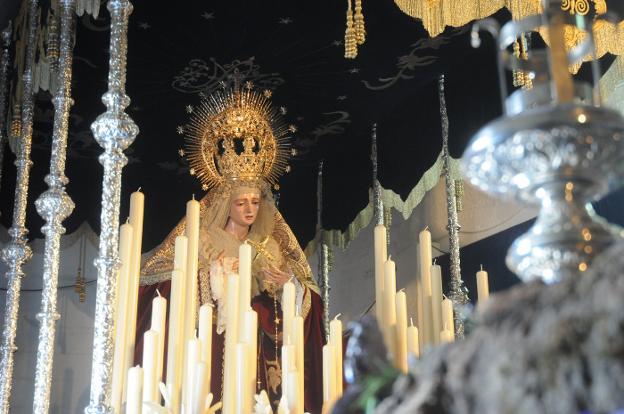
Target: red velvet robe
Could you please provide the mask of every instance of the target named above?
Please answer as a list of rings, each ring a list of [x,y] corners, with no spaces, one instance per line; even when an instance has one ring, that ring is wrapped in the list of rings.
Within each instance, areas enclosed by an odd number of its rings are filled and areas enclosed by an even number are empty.
[[[324,327],[322,317],[323,308],[320,296],[311,290],[306,288],[306,294],[310,295],[311,303],[310,310],[304,322],[305,359],[304,367],[305,411],[313,414],[320,414],[322,407],[322,347],[325,341]],[[270,377],[275,376],[274,368],[276,359],[281,362],[281,337],[277,341],[277,357],[275,353],[275,305],[273,300],[266,292],[252,298],[252,307],[258,314],[259,331],[258,344],[259,353],[258,364],[258,392],[263,389],[267,391],[269,398],[275,409],[281,395],[281,387],[277,386],[276,390],[268,386]],[[170,280],[156,284],[140,287],[138,304],[135,357],[135,364],[141,364],[142,356],[142,343],[143,333],[150,328],[151,310],[151,301],[156,295],[157,288],[162,296],[169,299],[171,287]],[[213,324],[211,392],[215,395],[214,401],[219,401],[222,394],[222,370],[225,333],[218,335]],[[281,322],[281,308],[278,300],[277,305],[277,313]],[[281,328],[278,324],[278,332],[282,333]],[[169,315],[167,311],[167,328]],[[166,378],[165,372],[162,378]]]

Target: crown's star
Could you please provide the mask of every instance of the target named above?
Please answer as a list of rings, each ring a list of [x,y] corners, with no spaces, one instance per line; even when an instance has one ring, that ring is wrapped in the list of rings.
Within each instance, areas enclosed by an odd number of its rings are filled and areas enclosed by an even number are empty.
[[[209,187],[208,186],[207,184],[202,184],[202,190],[207,191]]]
[[[297,131],[297,127],[293,124],[291,124],[288,126],[288,130],[292,133],[295,133]]]
[[[194,168],[190,168],[189,172],[191,176],[194,176],[195,174],[195,170]]]
[[[281,115],[285,115],[287,112],[287,108],[283,106],[282,105],[279,109],[279,111]]]
[[[184,134],[184,128],[183,126],[179,126],[176,128],[176,132],[180,135]]]
[[[272,97],[272,91],[268,89],[265,89],[263,92],[264,97],[268,99]]]
[[[246,81],[245,83],[245,87],[249,90],[253,89],[254,84],[253,83],[252,81]]]
[[[185,153],[184,149],[180,149],[179,148],[178,153],[181,157],[184,157]]]
[[[189,113],[189,114],[193,112],[193,106],[191,105],[187,105],[186,108],[185,107],[187,113]]]

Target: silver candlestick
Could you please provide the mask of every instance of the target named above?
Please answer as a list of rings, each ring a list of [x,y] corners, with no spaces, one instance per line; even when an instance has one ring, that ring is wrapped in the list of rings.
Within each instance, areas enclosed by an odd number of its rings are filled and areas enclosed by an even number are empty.
[[[586,22],[585,40],[567,54],[564,44],[564,25],[575,22],[560,9],[560,1],[549,0],[544,3],[544,14],[507,23],[499,32],[496,22],[488,19],[473,26],[473,46],[478,46],[480,28],[490,31],[498,40],[499,68],[505,115],[480,130],[472,140],[463,158],[463,169],[473,184],[490,193],[541,206],[536,223],[528,232],[516,240],[508,252],[507,265],[525,281],[540,278],[549,283],[587,270],[596,256],[619,238],[612,227],[596,217],[589,203],[603,196],[619,184],[624,176],[624,144],[624,118],[615,111],[601,107],[597,84],[599,73],[596,60],[592,64],[595,85],[573,80],[567,66],[581,62],[584,57],[593,52],[592,22]],[[506,50],[522,33],[536,30],[540,26],[547,27],[550,49],[532,50],[529,60],[520,60]],[[508,98],[505,88],[503,62],[510,69],[528,73],[533,82],[533,88],[516,90]]]
[[[19,308],[19,301],[22,277],[24,276],[23,265],[32,257],[32,252],[27,243],[25,222],[30,170],[32,163],[30,157],[32,141],[34,102],[33,69],[34,65],[39,17],[38,0],[30,0],[28,4],[28,35],[25,53],[25,61],[24,72],[22,76],[23,88],[23,100],[21,112],[21,131],[17,159],[15,163],[17,170],[13,217],[13,224],[9,231],[11,240],[2,251],[2,258],[8,268],[6,275],[8,282],[3,330],[3,340],[0,349],[0,414],[8,414],[9,410],[14,364],[15,341]]]
[[[122,167],[126,164],[127,159],[123,152],[134,140],[139,131],[135,123],[124,111],[130,101],[125,92],[128,20],[132,10],[132,4],[127,0],[109,0],[107,7],[111,15],[111,32],[108,90],[101,98],[108,110],[99,116],[91,126],[92,131],[98,144],[105,149],[99,160],[104,169],[102,196],[101,227],[99,250],[99,256],[95,261],[98,273],[94,327],[94,338],[90,400],[90,404],[85,410],[85,414],[115,414],[111,405],[112,368],[114,352],[114,329],[116,273],[119,266],[118,249],[118,233]]]
[[[38,199],[35,204],[38,212],[46,223],[41,229],[45,237],[41,310],[37,317],[41,324],[39,332],[35,377],[33,413],[47,413],[49,409],[55,338],[56,321],[59,317],[57,310],[57,296],[59,261],[60,237],[65,231],[62,222],[70,215],[74,208],[74,203],[64,190],[68,180],[64,174],[66,155],[69,115],[70,108],[73,103],[71,96],[72,60],[75,13],[75,0],[60,0],[60,51],[58,65],[58,87],[52,100],[55,107],[50,167],[50,174],[44,179],[49,187]]]

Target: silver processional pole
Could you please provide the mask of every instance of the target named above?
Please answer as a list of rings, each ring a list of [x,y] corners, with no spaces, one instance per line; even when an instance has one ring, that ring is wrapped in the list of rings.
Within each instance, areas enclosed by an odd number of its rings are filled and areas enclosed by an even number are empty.
[[[23,100],[21,114],[21,127],[17,158],[15,164],[17,168],[16,185],[14,199],[13,224],[9,231],[11,240],[2,251],[2,258],[8,268],[6,275],[8,282],[3,330],[3,340],[0,349],[0,414],[8,414],[9,408],[13,376],[15,344],[21,283],[24,274],[22,267],[32,257],[32,252],[27,243],[25,222],[30,170],[32,163],[30,156],[31,151],[34,103],[33,69],[35,57],[37,33],[39,22],[38,0],[29,0],[28,7],[28,34],[25,55],[24,73],[22,77],[23,85]]]
[[[59,262],[60,238],[65,232],[62,222],[70,215],[74,208],[74,203],[64,190],[68,180],[64,173],[66,156],[69,114],[73,101],[71,97],[72,61],[75,14],[75,0],[59,0],[61,24],[60,29],[60,45],[58,85],[55,95],[52,100],[55,108],[50,166],[50,173],[45,179],[49,188],[38,199],[35,203],[38,212],[46,223],[41,229],[45,237],[41,310],[37,315],[40,323],[36,364],[33,406],[33,413],[44,414],[49,411],[56,322],[59,318],[57,311],[57,297]]]
[[[119,266],[118,247],[118,233],[122,168],[128,162],[123,152],[134,140],[138,132],[138,128],[134,122],[124,111],[131,101],[125,92],[128,19],[132,11],[132,4],[127,0],[109,0],[107,7],[111,15],[111,31],[108,90],[101,99],[108,109],[96,119],[91,128],[97,142],[106,151],[98,158],[104,169],[102,196],[101,227],[99,247],[99,256],[95,261],[98,273],[94,327],[94,337],[90,399],[90,404],[85,410],[85,414],[115,414],[111,404],[112,370],[114,351],[114,311],[116,292],[116,274]]]

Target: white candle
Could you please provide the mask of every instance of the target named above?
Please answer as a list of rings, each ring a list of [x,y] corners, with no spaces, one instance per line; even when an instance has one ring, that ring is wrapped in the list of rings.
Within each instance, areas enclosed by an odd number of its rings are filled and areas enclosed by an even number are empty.
[[[407,313],[406,296],[405,292],[402,290],[396,293],[396,337],[395,366],[406,374],[408,370],[407,355]]]
[[[283,322],[283,339],[288,337],[292,338],[293,334],[292,327],[293,323],[293,319],[295,315],[295,286],[293,282],[289,281],[283,285],[282,304],[282,310],[283,314],[282,318]]]
[[[341,315],[337,315],[330,323],[330,333],[329,342],[334,348],[335,354],[334,358],[336,382],[335,386],[336,392],[335,396],[340,397],[343,392],[343,365],[342,358],[343,344],[342,337],[343,333],[342,322],[337,318]]]
[[[176,269],[172,272],[171,309],[170,307],[169,328],[167,359],[167,373],[166,384],[171,393],[170,408],[174,410],[177,414],[180,401],[180,395],[182,380],[182,374],[184,347],[183,334],[184,323],[183,320],[184,309],[185,275],[182,271]]]
[[[133,227],[129,278],[127,295],[128,301],[128,305],[126,309],[126,337],[125,370],[129,369],[133,365],[134,359],[138,295],[138,290],[140,273],[142,237],[143,229],[144,199],[144,195],[139,191],[131,193],[130,200],[130,211],[129,222]]]
[[[325,403],[334,401],[336,394],[336,384],[335,361],[335,351],[333,345],[325,345],[322,350],[323,358],[323,400]]]
[[[430,268],[432,260],[431,239],[431,234],[427,228],[419,233],[419,257],[420,281],[422,308],[422,312],[419,312],[418,319],[418,324],[420,329],[419,333],[420,335],[419,339],[421,348],[431,343],[433,336],[433,328],[431,323],[432,317],[431,279],[430,272]]]
[[[384,312],[384,319],[383,324],[387,349],[394,356],[396,349],[396,296],[396,286],[395,263],[389,258],[384,265],[384,292],[383,296]]]
[[[212,342],[212,329],[213,309],[210,304],[205,304],[200,307],[199,318],[199,330],[198,328],[200,345],[200,361],[206,365],[205,369],[208,383],[210,383],[211,374]]]
[[[434,335],[432,339],[435,344],[440,342],[439,332],[442,330],[442,319],[441,314],[442,310],[441,306],[442,302],[442,281],[441,268],[438,264],[433,264],[430,269],[431,282],[432,314],[431,322],[433,329],[432,331]]]
[[[410,317],[410,325],[407,330],[407,349],[408,355],[414,355],[417,359],[420,355],[419,341],[418,336],[419,336],[418,329],[413,323],[413,321]]]
[[[287,396],[287,403],[291,414],[303,414],[303,399],[300,393],[301,388],[299,383],[300,379],[300,376],[296,369],[295,371],[290,371],[287,375],[289,384]]]
[[[192,398],[193,404],[191,408],[190,414],[203,414],[206,400],[209,393],[210,383],[208,365],[204,362],[198,362],[195,368],[195,375],[193,383]]]
[[[381,225],[377,225],[374,229],[374,254],[375,288],[375,298],[376,302],[375,307],[377,319],[381,327],[383,319],[383,301],[384,279],[384,265],[387,260],[387,235],[385,226]]]
[[[249,371],[248,367],[249,361],[249,346],[244,343],[238,343],[236,346],[236,386],[237,404],[235,412],[238,414],[248,414],[252,412],[251,395],[250,384],[248,379],[249,377]]]
[[[478,302],[484,301],[489,298],[489,283],[488,274],[481,266],[481,270],[476,273],[477,283]]]
[[[187,341],[185,370],[183,386],[183,397],[185,409],[185,413],[190,411],[193,406],[193,391],[195,387],[195,370],[200,360],[200,341],[195,336]]]
[[[242,320],[243,327],[244,327],[242,335],[239,339],[239,343],[245,343],[248,347],[248,360],[247,364],[248,368],[248,377],[250,393],[249,397],[252,405],[256,391],[257,369],[257,349],[258,317],[257,312],[251,309],[247,309],[244,313]]]
[[[144,333],[143,340],[143,357],[142,364],[144,373],[143,386],[143,401],[152,402],[156,402],[158,387],[156,375],[157,367],[157,351],[159,338],[158,332],[153,330],[149,330]]]
[[[228,414],[235,413],[237,400],[236,389],[236,345],[238,342],[238,298],[239,278],[238,274],[233,273],[227,276],[226,293],[226,312],[225,351],[225,366],[223,384],[223,414]]]
[[[282,362],[282,395],[287,396],[290,394],[288,388],[293,385],[289,382],[288,373],[296,370],[296,357],[295,348],[290,337],[286,337],[282,346],[282,356],[281,354]]]
[[[158,343],[156,355],[157,364],[156,373],[156,386],[154,392],[154,400],[158,402],[160,401],[158,388],[158,384],[162,381],[162,376],[164,361],[165,326],[166,320],[167,300],[161,296],[159,291],[157,290],[158,296],[153,299],[152,303],[151,324],[150,329],[156,331],[158,334]]]
[[[128,297],[128,288],[130,267],[132,240],[132,234],[133,230],[131,224],[127,223],[120,226],[120,231],[119,254],[121,265],[117,278],[117,304],[115,312],[115,344],[113,364],[112,389],[111,398],[112,404],[116,412],[121,412],[123,390],[126,377],[129,367],[126,367],[126,359],[125,355],[126,347],[126,328],[125,323],[127,315]]]
[[[186,273],[186,282],[187,286],[184,321],[185,321],[184,334],[185,341],[192,338],[194,334],[196,326],[196,318],[198,298],[198,280],[197,276],[198,264],[199,229],[200,223],[200,206],[198,201],[192,199],[187,202],[186,209],[186,225],[185,234],[188,239]]]
[[[239,298],[238,300],[239,304],[239,310],[238,312],[239,318],[243,318],[245,313],[251,304],[251,247],[247,242],[240,244],[239,251]],[[241,323],[242,319],[239,322],[239,330],[238,335],[240,338],[243,334],[244,325]]]
[[[128,372],[127,391],[126,414],[141,414],[142,410],[142,398],[143,376],[143,370],[139,365],[134,367],[130,368]]]
[[[440,332],[441,343],[446,343],[453,342],[454,340],[454,336],[452,332],[448,330],[444,330]]]
[[[454,317],[453,304],[451,300],[445,297],[442,302],[442,317],[443,323],[442,330],[447,330],[452,333],[454,339]]]
[[[304,395],[304,318],[297,313],[293,320],[293,343],[295,351],[295,365],[298,377],[296,384],[298,388],[297,395]],[[303,405],[299,404],[301,407],[301,413],[297,407],[296,413],[303,414]]]

